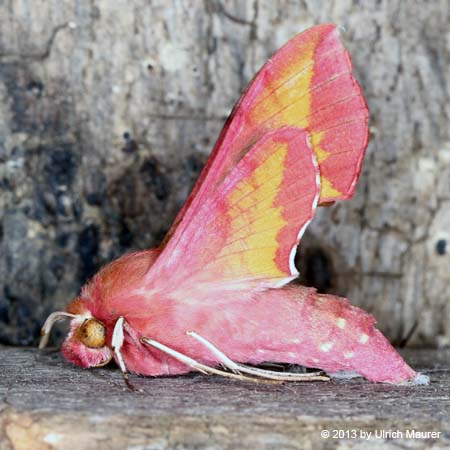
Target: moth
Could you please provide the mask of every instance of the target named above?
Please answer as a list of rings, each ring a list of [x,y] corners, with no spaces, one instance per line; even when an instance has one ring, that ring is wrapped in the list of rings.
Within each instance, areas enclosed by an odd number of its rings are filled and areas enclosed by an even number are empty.
[[[113,358],[126,378],[128,373],[151,376],[183,374],[193,370],[240,379],[292,381],[329,380],[325,373],[353,372],[372,381],[398,384],[407,382],[426,383],[428,379],[410,368],[374,324],[372,316],[338,296],[320,294],[315,289],[289,283],[299,275],[294,262],[298,244],[317,207],[353,197],[368,140],[368,110],[360,87],[353,75],[350,57],[340,41],[339,30],[331,23],[310,28],[285,44],[260,70],[234,108],[199,179],[160,247],[125,255],[100,270],[81,290],[81,294],[68,305],[66,311],[52,312],[43,326],[40,348],[46,346],[53,323],[64,318],[70,318],[70,329],[61,350],[67,360],[83,368],[104,366]],[[254,367],[265,362],[291,363],[324,371],[300,373],[280,372]]]

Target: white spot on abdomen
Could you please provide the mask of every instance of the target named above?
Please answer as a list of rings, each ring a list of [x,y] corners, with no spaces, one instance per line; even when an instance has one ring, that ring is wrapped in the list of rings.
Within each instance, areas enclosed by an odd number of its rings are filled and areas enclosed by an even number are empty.
[[[344,358],[349,359],[353,358],[355,354],[355,353],[351,351],[346,351],[348,352],[344,352]]]
[[[334,344],[331,342],[326,342],[328,343],[321,344],[319,348],[320,348],[321,351],[326,352],[330,351],[332,348]]]
[[[345,328],[346,324],[346,320],[344,318],[340,317],[338,319],[337,317],[336,324],[337,326],[342,329]]]
[[[360,335],[359,342],[362,344],[364,344],[368,342],[369,338],[369,336],[367,334],[363,333]]]

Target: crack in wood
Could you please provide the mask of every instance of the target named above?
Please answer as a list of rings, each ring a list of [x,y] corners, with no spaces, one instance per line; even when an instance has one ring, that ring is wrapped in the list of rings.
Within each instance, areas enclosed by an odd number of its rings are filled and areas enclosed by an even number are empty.
[[[62,24],[58,25],[52,30],[51,34],[46,43],[43,51],[39,52],[26,52],[22,53],[10,52],[0,52],[0,59],[13,60],[27,60],[42,61],[46,59],[50,56],[53,45],[57,36],[59,32],[67,28],[70,28],[70,21]]]

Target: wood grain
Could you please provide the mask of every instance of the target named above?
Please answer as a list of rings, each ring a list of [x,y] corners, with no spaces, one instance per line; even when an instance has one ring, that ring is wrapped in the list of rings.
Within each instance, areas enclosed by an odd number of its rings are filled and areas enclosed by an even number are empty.
[[[144,393],[133,393],[126,388],[118,370],[114,368],[82,370],[64,362],[58,352],[49,350],[41,353],[34,349],[5,348],[1,348],[0,371],[2,375],[0,383],[0,446],[1,450],[59,449],[76,448],[81,449],[234,449],[330,449],[335,448],[394,449],[412,446],[417,449],[450,447],[450,353],[445,351],[409,350],[403,354],[414,367],[430,375],[431,386],[394,386],[369,383],[359,379],[326,383],[296,383],[281,385],[259,385],[194,374],[178,377],[156,378],[132,378],[133,383]],[[365,443],[363,439],[322,439],[319,433],[325,429],[369,431],[382,430],[416,430],[442,432],[437,439],[371,439]]]

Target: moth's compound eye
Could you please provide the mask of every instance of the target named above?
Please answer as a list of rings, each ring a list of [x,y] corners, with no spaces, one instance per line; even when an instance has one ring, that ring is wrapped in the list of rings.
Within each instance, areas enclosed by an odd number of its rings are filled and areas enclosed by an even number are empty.
[[[79,328],[78,332],[80,341],[86,346],[90,348],[97,349],[105,346],[106,338],[106,328],[103,323],[96,319],[93,318],[85,320]]]

